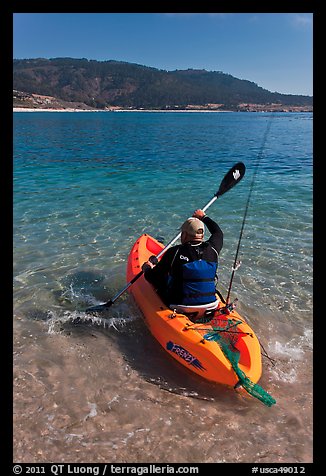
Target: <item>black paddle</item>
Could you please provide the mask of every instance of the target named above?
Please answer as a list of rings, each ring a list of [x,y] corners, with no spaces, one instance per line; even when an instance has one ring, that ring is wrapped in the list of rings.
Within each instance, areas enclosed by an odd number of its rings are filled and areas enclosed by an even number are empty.
[[[215,193],[213,197],[201,210],[205,211],[221,196],[236,185],[243,177],[245,173],[245,165],[241,162],[239,162],[233,166],[224,177],[217,192]],[[86,309],[86,312],[95,312],[102,311],[112,306],[117,299],[136,281],[143,275],[143,271],[140,271],[125,287],[112,298],[108,302],[95,306],[90,307]],[[153,262],[158,260],[181,236],[181,232],[179,232],[177,236],[170,241],[161,251],[159,254],[153,257]]]

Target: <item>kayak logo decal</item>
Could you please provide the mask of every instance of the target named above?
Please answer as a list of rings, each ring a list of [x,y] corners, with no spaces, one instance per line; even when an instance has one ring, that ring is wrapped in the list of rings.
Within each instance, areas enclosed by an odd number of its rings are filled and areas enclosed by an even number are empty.
[[[240,177],[240,173],[238,169],[237,169],[233,172],[233,176],[235,180],[238,180]]]
[[[176,354],[188,363],[188,364],[193,366],[200,370],[206,370],[198,359],[189,352],[186,349],[179,345],[172,342],[172,341],[168,341],[166,345],[166,349]]]

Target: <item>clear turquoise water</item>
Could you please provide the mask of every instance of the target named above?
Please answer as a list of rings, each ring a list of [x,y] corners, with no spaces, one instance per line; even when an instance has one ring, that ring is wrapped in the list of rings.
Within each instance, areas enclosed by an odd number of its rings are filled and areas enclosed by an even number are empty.
[[[221,226],[225,235],[224,248],[221,255],[220,278],[221,286],[227,286],[255,164],[271,114],[233,113],[178,113],[16,113],[14,119],[15,132],[14,199],[14,242],[15,256],[14,271],[18,291],[26,297],[29,293],[46,294],[47,305],[51,306],[54,297],[47,295],[71,274],[87,270],[103,273],[108,287],[112,274],[120,273],[116,285],[124,286],[124,268],[129,250],[135,239],[144,232],[163,238],[166,243],[178,233],[178,227],[193,210],[204,206],[217,190],[224,175],[236,161],[243,161],[247,168],[243,182],[223,196],[209,209],[209,213]],[[240,294],[253,292],[258,297],[270,290],[268,299],[273,299],[296,312],[307,312],[311,303],[312,281],[312,116],[308,114],[283,114],[273,116],[250,203],[240,255],[242,263],[233,290]]]
[[[177,234],[179,225],[197,208],[201,208],[212,198],[226,172],[238,161],[243,161],[247,168],[244,180],[216,201],[207,213],[219,223],[224,232],[224,246],[221,254],[219,280],[222,291],[227,289],[245,207],[257,158],[261,152],[263,137],[270,122],[270,131],[267,137],[252,194],[239,257],[242,263],[235,276],[231,298],[239,297],[239,311],[247,317],[272,357],[281,363],[279,367],[266,369],[263,384],[283,405],[278,421],[285,425],[286,405],[296,411],[291,395],[305,394],[311,400],[311,366],[302,367],[302,362],[311,362],[312,342],[312,113],[174,113],[120,112],[56,113],[14,113],[14,306],[16,327],[15,342],[19,343],[21,356],[30,351],[23,337],[36,332],[35,349],[42,344],[42,356],[49,351],[46,343],[54,322],[69,318],[87,305],[106,301],[125,285],[125,268],[130,248],[139,235],[146,232],[167,242]],[[139,317],[129,297],[124,295],[113,310],[122,318]],[[305,458],[310,458],[310,427],[311,407],[308,403],[307,421],[301,422],[303,433],[297,447],[308,444]],[[239,462],[252,457],[250,448],[240,448]],[[279,454],[276,461],[300,460],[300,456]],[[25,366],[28,358],[22,357],[18,368]],[[70,350],[74,344],[70,339],[64,343]],[[271,449],[273,435],[280,432],[279,428],[271,431]],[[37,365],[31,374],[41,372]],[[53,384],[54,375],[49,375],[49,382]],[[54,456],[49,448],[47,458]],[[164,358],[157,365],[164,366]],[[63,338],[55,334],[52,339]],[[91,346],[85,339],[84,345]]]

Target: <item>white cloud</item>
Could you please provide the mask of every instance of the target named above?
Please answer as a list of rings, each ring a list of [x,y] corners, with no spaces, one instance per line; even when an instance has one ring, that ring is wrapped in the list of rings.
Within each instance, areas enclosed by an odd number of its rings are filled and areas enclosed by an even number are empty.
[[[313,15],[311,14],[295,14],[293,17],[293,24],[295,27],[307,29],[313,26]]]

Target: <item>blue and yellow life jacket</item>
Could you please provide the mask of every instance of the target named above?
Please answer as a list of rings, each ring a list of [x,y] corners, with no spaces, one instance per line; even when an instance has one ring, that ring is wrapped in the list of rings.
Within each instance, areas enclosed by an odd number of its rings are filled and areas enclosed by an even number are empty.
[[[188,305],[194,305],[207,304],[215,301],[216,297],[215,280],[217,269],[217,262],[211,262],[201,259],[196,261],[188,262],[182,266],[182,271],[183,285],[182,289],[183,295],[183,302],[179,304]]]

